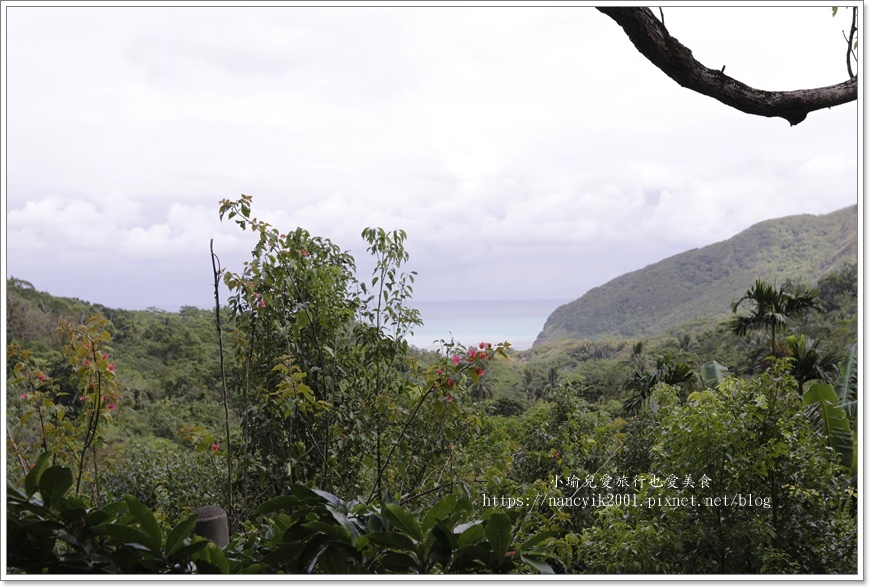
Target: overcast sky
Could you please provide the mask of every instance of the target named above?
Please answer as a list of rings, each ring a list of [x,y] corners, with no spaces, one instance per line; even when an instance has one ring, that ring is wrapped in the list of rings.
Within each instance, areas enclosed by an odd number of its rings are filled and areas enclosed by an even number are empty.
[[[233,224],[218,221],[218,200],[252,194],[255,215],[288,232],[299,225],[351,251],[365,272],[365,247],[359,233],[367,226],[406,229],[418,300],[519,299],[575,299],[592,287],[676,253],[724,240],[759,221],[793,214],[830,212],[857,203],[857,103],[813,113],[800,125],[744,114],[678,86],[643,58],[613,21],[589,7],[532,8],[62,7],[4,5],[6,275],[28,280],[41,290],[124,308],[207,306],[212,302],[209,238],[226,267],[238,271],[254,243]],[[832,19],[830,7],[731,8],[664,8],[666,27],[705,64],[761,89],[798,89],[846,81],[844,30],[850,26],[849,10]]]

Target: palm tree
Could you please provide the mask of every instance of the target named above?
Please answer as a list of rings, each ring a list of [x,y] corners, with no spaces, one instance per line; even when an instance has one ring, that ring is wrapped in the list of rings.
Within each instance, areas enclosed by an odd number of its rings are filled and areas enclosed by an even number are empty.
[[[685,392],[692,391],[698,387],[699,379],[689,365],[677,361],[670,353],[656,358],[656,367],[654,371],[649,372],[642,366],[636,368],[620,386],[620,392],[627,396],[624,404],[625,410],[631,414],[637,413],[659,383],[680,387]]]
[[[801,335],[797,336],[793,335],[787,337],[786,341],[790,351],[792,359],[791,373],[795,378],[798,385],[798,392],[803,395],[805,383],[812,380],[817,380],[823,383],[834,383],[840,376],[840,363],[844,358],[838,353],[832,350],[822,355],[819,348],[820,340]]]
[[[736,315],[731,324],[732,331],[739,336],[744,336],[752,330],[763,330],[769,333],[771,344],[771,356],[777,356],[776,334],[777,330],[784,329],[791,319],[802,317],[812,310],[822,311],[818,291],[795,288],[791,292],[785,287],[777,288],[758,278],[754,285],[742,296],[732,304],[732,312],[736,314],[745,301],[750,313],[748,316]]]

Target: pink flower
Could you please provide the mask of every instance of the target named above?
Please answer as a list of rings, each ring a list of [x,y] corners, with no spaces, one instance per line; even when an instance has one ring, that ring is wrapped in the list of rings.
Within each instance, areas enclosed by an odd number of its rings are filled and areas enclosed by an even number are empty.
[[[453,401],[453,399],[454,399],[452,395],[448,394],[446,397],[446,401],[449,403]],[[451,386],[452,388],[452,385]]]
[[[87,359],[85,359],[83,360],[83,364],[85,367],[89,367],[90,365],[90,361]]]
[[[453,378],[448,378],[447,381],[447,386],[452,388],[455,384],[455,382]],[[450,401],[452,401],[452,396],[451,399]]]
[[[304,257],[308,255],[306,249],[301,249],[300,254]]]
[[[442,375],[444,374],[444,370],[442,369],[438,369],[437,373],[438,375]]]
[[[104,353],[103,352],[102,357],[104,360],[108,359],[110,355],[108,353]]]
[[[483,359],[481,358],[487,357],[486,353],[483,351],[479,351],[476,356],[478,357],[476,358]]]
[[[254,299],[258,299],[259,297],[259,293],[255,292],[254,293],[253,295]]]
[[[262,299],[259,300],[258,306],[262,308],[266,307],[266,304],[264,300]]]
[[[476,353],[475,349],[472,347],[468,349],[468,354],[470,357],[474,357]]]
[[[284,239],[286,236],[286,234],[280,234],[279,238],[282,239]]]
[[[476,369],[476,373],[479,377],[484,375],[485,374],[485,370],[479,367]]]
[[[219,450],[219,444],[215,443],[213,443],[210,448],[212,452],[215,452]]]
[[[108,366],[108,370],[112,373],[114,374],[115,372],[115,365],[113,364],[109,364]]]
[[[27,397],[26,393],[22,393],[19,395],[20,399],[27,399]]]
[[[461,360],[459,356],[458,355],[454,355],[452,358],[453,363],[456,365],[458,365],[459,364]]]
[[[83,395],[79,398],[82,402],[86,402],[87,401],[87,397]]]
[[[111,411],[113,411],[115,410],[117,406],[114,403],[110,402],[107,404],[107,408]]]

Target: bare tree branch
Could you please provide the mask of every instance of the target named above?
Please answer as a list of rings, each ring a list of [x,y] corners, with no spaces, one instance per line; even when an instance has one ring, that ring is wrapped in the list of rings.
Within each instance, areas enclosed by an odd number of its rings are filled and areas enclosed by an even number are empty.
[[[843,104],[857,100],[857,76],[836,85],[819,88],[788,91],[766,91],[753,88],[724,74],[724,67],[721,71],[708,68],[693,58],[691,51],[668,33],[666,29],[649,8],[598,7],[598,10],[612,19],[621,26],[638,51],[659,69],[683,87],[713,98],[742,112],[767,117],[782,117],[793,126],[803,121],[810,112]]]
[[[850,78],[855,78],[856,76],[853,72],[851,62],[852,57],[854,57],[857,64],[857,56],[854,51],[854,38],[857,31],[857,24],[858,8],[854,6],[852,21],[849,36],[847,40],[847,53],[846,57],[847,63],[847,68]]]

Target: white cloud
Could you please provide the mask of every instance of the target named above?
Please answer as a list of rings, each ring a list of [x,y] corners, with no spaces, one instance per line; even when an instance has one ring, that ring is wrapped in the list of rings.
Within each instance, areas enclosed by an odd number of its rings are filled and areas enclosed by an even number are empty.
[[[251,239],[217,217],[218,200],[252,193],[256,215],[285,230],[300,225],[351,250],[365,266],[360,230],[367,226],[406,229],[419,298],[457,299],[496,291],[501,298],[571,298],[609,278],[686,249],[716,242],[765,218],[805,212],[822,213],[855,203],[855,104],[815,113],[799,126],[746,115],[679,87],[639,55],[615,24],[592,8],[263,9],[243,8],[51,8],[11,10],[8,25],[8,271],[41,287],[119,305],[210,304],[208,242],[213,237],[225,266],[240,265]],[[841,24],[822,9],[665,8],[667,27],[703,61],[768,89],[831,83],[843,80]],[[68,263],[96,253],[116,269],[114,281],[88,266],[70,272]]]

